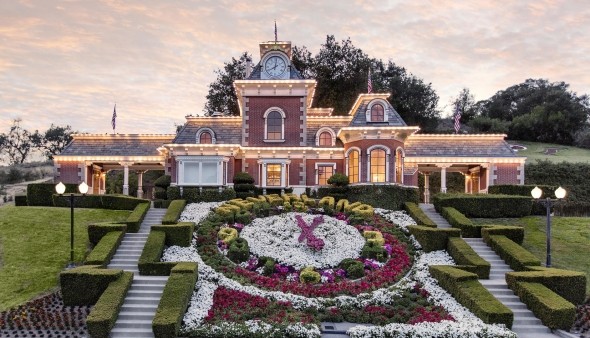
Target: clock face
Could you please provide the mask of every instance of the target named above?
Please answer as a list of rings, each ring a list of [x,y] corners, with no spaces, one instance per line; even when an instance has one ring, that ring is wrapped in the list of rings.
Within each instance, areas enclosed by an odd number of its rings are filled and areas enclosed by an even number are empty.
[[[265,70],[267,74],[268,74],[272,77],[277,77],[281,75],[286,71],[287,67],[287,65],[284,59],[279,56],[270,56],[266,61],[264,65]]]

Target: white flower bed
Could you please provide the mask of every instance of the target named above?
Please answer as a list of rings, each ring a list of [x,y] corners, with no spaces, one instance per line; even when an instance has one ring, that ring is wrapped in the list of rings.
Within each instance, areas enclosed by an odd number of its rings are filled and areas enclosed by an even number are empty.
[[[180,217],[178,222],[193,222],[198,225],[207,215],[211,210],[223,204],[223,202],[210,202],[206,203],[205,202],[201,203],[195,203],[187,204]]]
[[[420,283],[425,290],[429,292],[429,301],[444,308],[456,321],[443,321],[438,323],[400,324],[390,324],[383,326],[370,326],[358,325],[346,331],[352,338],[371,337],[445,337],[452,338],[475,337],[489,338],[493,337],[516,338],[516,334],[503,326],[486,324],[460,304],[449,294],[437,284],[436,280],[429,275],[428,265],[455,265],[452,259],[444,250],[417,255],[415,263],[407,275],[394,285],[355,296],[341,296],[333,298],[310,298],[294,294],[263,290],[253,286],[240,284],[217,272],[202,261],[193,242],[193,247],[170,247],[164,253],[162,261],[192,261],[198,263],[199,281],[184,319],[184,330],[210,330],[209,332],[229,334],[246,330],[254,334],[266,333],[270,334],[276,331],[269,325],[258,321],[249,321],[244,324],[230,323],[223,323],[218,326],[202,325],[203,320],[213,304],[213,294],[216,288],[220,286],[277,301],[290,301],[296,309],[312,308],[321,309],[331,306],[358,306],[392,304],[400,297],[402,291],[413,288],[416,282]],[[415,223],[403,212],[393,212],[377,208],[377,212],[407,232],[407,226]],[[297,333],[297,337],[320,337],[320,331],[316,324],[304,326],[298,323],[287,326],[290,333]],[[197,219],[203,219],[211,207],[187,207],[182,217]]]
[[[364,239],[357,229],[343,221],[327,216],[323,216],[323,221],[313,232],[315,236],[323,240],[325,244],[322,250],[316,251],[310,248],[305,241],[299,242],[298,238],[302,231],[297,225],[296,215],[300,215],[306,223],[310,224],[317,215],[312,215],[301,213],[292,212],[274,216],[255,219],[252,223],[244,227],[239,236],[247,240],[251,252],[258,257],[266,256],[274,259],[280,263],[293,266],[298,269],[310,266],[321,269],[337,266],[344,258],[359,258],[361,250],[365,243]]]

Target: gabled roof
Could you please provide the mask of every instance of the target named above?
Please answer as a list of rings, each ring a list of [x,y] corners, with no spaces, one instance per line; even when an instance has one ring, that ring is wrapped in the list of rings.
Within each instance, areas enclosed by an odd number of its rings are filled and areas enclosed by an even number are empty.
[[[408,157],[519,157],[510,147],[504,139],[507,136],[503,134],[469,134],[465,135],[443,134],[414,134],[407,138],[405,145],[405,156]]]
[[[169,134],[78,134],[74,134],[73,139],[66,147],[56,158],[68,156],[162,156],[157,149],[163,144],[171,141],[175,135]]]
[[[207,128],[212,130],[215,134],[216,144],[240,144],[242,140],[242,121],[241,117],[193,117],[187,116],[187,121],[181,130],[171,143],[180,144],[192,144],[196,143],[196,135],[200,128]]]
[[[360,126],[408,126],[405,122],[393,107],[386,99],[391,95],[388,93],[378,93],[374,94],[360,94],[348,114],[354,116],[350,124],[351,127]],[[369,105],[372,101],[377,99],[380,100],[387,106],[384,107],[387,115],[387,122],[368,122],[366,118],[366,112]]]

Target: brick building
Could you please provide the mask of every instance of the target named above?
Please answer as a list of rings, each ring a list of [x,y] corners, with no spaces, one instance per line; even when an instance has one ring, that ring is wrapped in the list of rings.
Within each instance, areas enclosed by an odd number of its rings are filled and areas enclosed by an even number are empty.
[[[388,101],[389,94],[360,94],[346,116],[334,116],[331,108],[311,108],[316,82],[312,79],[304,79],[291,64],[291,43],[274,41],[260,44],[260,61],[245,80],[237,80],[234,84],[240,110],[240,116],[187,116],[185,124],[177,135],[75,135],[73,141],[60,155],[55,157],[56,180],[74,183],[85,180],[93,193],[104,193],[104,173],[109,170],[125,170],[123,192],[128,192],[128,172],[160,169],[171,175],[173,186],[231,187],[234,174],[244,170],[254,177],[256,185],[264,189],[280,189],[291,188],[300,193],[304,188],[325,185],[333,173],[343,173],[349,177],[351,184],[397,184],[411,186],[418,186],[418,175],[424,175],[426,188],[424,199],[429,201],[429,173],[441,172],[441,191],[446,193],[446,173],[461,172],[465,177],[465,192],[487,192],[488,186],[496,184],[524,184],[524,157],[518,157],[504,140],[505,135],[457,135],[419,134],[419,126],[408,126]]]

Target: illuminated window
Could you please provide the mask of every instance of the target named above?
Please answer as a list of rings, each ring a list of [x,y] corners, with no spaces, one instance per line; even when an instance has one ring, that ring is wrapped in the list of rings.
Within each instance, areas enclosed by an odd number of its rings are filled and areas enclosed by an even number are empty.
[[[271,111],[266,117],[266,140],[283,140],[283,118],[281,114],[277,111]]]
[[[204,132],[200,134],[199,143],[202,144],[212,144],[212,137],[210,133],[208,132]]]
[[[318,165],[317,170],[318,180],[318,184],[321,185],[326,185],[328,184],[328,180],[334,173],[334,166],[332,165]]]
[[[374,104],[371,108],[371,122],[384,122],[384,107],[380,104]]]
[[[281,186],[281,164],[267,164],[266,167],[266,186]]]
[[[396,182],[399,183],[403,183],[403,151],[399,148],[396,152]]]
[[[386,182],[386,154],[385,150],[381,149],[375,149],[370,152],[370,178],[371,182]]]
[[[353,150],[349,152],[348,157],[348,173],[349,183],[358,183],[359,181],[359,152],[355,150]]]
[[[332,146],[332,136],[329,132],[325,131],[327,132],[322,132],[319,137],[319,145],[322,146]]]

